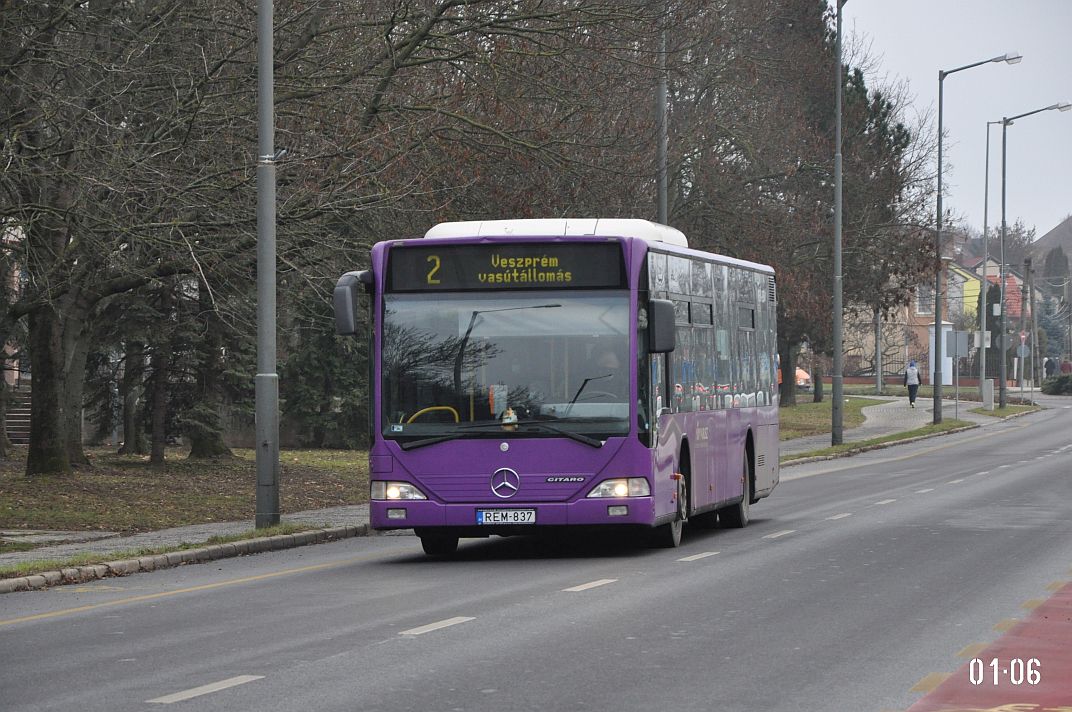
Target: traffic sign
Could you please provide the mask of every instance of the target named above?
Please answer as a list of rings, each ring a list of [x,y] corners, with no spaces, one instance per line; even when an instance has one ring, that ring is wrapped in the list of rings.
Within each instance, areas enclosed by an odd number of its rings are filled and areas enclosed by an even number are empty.
[[[1017,353],[1018,357],[1022,358],[1026,358],[1030,355],[1031,351],[1031,347],[1021,344],[1017,349]]]

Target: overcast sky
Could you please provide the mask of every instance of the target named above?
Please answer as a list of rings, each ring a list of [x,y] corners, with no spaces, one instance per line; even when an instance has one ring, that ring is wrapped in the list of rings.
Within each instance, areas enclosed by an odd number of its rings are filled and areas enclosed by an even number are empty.
[[[846,40],[868,50],[876,65],[868,83],[907,80],[917,110],[931,112],[937,125],[938,70],[950,70],[1015,50],[1024,56],[1020,64],[992,63],[948,75],[944,81],[945,161],[943,171],[943,206],[979,231],[983,225],[986,123],[1072,99],[1072,0],[850,0],[842,9]],[[1072,212],[1072,112],[1047,111],[1023,119],[1008,127],[1007,219],[1010,224],[1020,217],[1041,237]],[[1001,124],[991,127],[989,226],[1001,226]]]

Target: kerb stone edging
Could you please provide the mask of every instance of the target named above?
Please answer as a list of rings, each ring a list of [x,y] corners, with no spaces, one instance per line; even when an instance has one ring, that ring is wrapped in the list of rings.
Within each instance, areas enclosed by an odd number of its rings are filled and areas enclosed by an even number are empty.
[[[967,431],[983,427],[984,424],[974,423],[970,425],[945,431],[918,436],[899,440],[895,440],[851,449],[844,452],[828,455],[797,458],[780,463],[779,468],[784,467],[850,457],[861,453],[943,436]],[[1038,410],[1030,410],[994,418],[995,422],[1014,419],[1044,410],[1041,406]]]
[[[190,563],[198,563],[250,554],[291,548],[360,536],[367,536],[369,532],[368,524],[356,526],[346,526],[244,540],[131,559],[112,561],[107,563],[66,568],[18,578],[0,579],[0,594],[44,588],[55,585],[83,583],[112,576],[119,576],[174,567]]]

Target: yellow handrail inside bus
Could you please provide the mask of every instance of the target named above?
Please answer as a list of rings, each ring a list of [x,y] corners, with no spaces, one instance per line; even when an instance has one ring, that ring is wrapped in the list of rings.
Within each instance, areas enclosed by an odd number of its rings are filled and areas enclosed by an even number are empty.
[[[436,411],[449,411],[453,416],[456,423],[460,422],[460,417],[458,411],[454,408],[450,406],[433,406],[424,408],[416,412],[407,420],[407,424],[411,423],[423,414]]]

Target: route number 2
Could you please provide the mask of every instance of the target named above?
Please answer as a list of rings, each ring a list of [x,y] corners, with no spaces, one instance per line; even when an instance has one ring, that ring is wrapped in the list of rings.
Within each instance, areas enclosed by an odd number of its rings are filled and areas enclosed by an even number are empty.
[[[427,284],[432,285],[436,285],[440,284],[440,280],[435,276],[439,270],[441,266],[440,258],[436,255],[429,255],[425,260],[432,265],[426,277]]]

